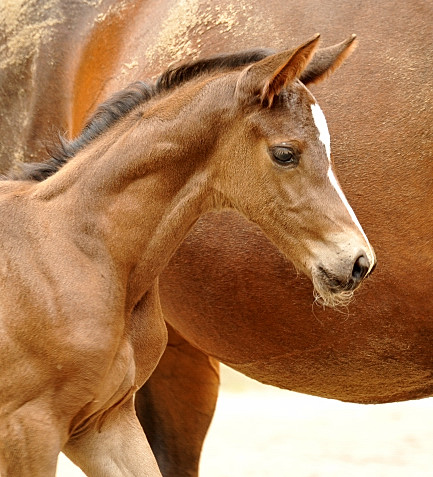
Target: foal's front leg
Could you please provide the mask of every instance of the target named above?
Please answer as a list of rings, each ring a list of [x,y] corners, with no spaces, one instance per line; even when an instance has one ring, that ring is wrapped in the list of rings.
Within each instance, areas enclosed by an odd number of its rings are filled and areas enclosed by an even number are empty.
[[[57,459],[67,435],[67,428],[62,431],[62,427],[57,420],[55,412],[51,409],[49,404],[41,398],[25,403],[8,415],[2,414],[0,421],[0,477],[55,477],[56,471]]]
[[[96,423],[83,434],[70,440],[64,448],[64,453],[90,477],[122,477],[129,476],[162,477],[148,442],[135,414],[133,398],[131,398],[119,408],[111,410],[99,429]]]
[[[117,407],[107,409],[103,419],[99,425],[96,419],[84,433],[70,439],[64,449],[64,453],[90,477],[123,477],[128,476],[162,477],[155,458],[135,412],[133,397]],[[154,370],[165,348],[167,341],[167,331],[163,318],[159,298],[158,279],[136,306],[127,325],[129,338],[134,354],[134,367],[135,378],[132,385],[141,386]]]

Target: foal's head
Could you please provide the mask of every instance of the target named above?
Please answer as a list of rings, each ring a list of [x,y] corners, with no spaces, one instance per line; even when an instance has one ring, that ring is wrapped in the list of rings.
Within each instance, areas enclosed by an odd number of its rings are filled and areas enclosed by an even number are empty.
[[[269,237],[297,267],[303,270],[312,280],[318,293],[326,304],[333,305],[342,304],[350,298],[352,292],[375,265],[375,254],[347,201],[334,174],[330,153],[330,139],[325,118],[318,104],[304,84],[322,79],[338,66],[353,48],[353,37],[331,50],[321,50],[315,55],[318,39],[318,35],[298,48],[269,56],[233,74],[215,80],[214,84],[216,101],[222,103],[220,91],[231,91],[231,107],[226,114],[227,120],[218,137],[218,146],[213,154],[214,187],[221,196],[223,205],[236,208],[261,227]],[[234,85],[232,91],[228,86]]]

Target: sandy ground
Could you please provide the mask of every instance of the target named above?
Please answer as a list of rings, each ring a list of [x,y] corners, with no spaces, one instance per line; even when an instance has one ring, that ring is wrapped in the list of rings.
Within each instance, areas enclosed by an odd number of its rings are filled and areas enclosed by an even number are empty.
[[[433,477],[433,428],[432,423],[433,399],[374,406],[362,406],[306,396],[261,385],[225,369],[223,376],[222,390],[215,417],[205,444],[201,464],[201,477]],[[79,477],[84,475],[62,455],[59,461],[57,477]]]

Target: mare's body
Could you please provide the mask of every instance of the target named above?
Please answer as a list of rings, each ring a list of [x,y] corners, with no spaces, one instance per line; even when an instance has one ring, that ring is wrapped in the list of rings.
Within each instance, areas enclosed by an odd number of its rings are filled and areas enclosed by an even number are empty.
[[[433,391],[433,336],[431,291],[433,218],[432,103],[432,6],[430,1],[341,3],[335,0],[302,2],[272,1],[240,2],[170,2],[151,0],[139,2],[104,2],[96,9],[89,3],[51,1],[42,9],[30,7],[19,19],[40,29],[37,36],[32,28],[18,30],[16,11],[8,12],[6,32],[16,40],[10,46],[2,80],[2,169],[30,154],[39,155],[53,130],[61,128],[76,134],[97,103],[130,81],[159,73],[173,59],[259,46],[278,48],[295,43],[320,30],[327,45],[355,31],[361,43],[353,58],[325,85],[314,88],[330,124],[334,157],[348,196],[377,251],[380,267],[345,314],[312,307],[311,283],[301,278],[256,228],[235,214],[213,215],[201,220],[177,253],[161,280],[161,299],[165,318],[183,337],[170,331],[168,350],[140,396],[143,422],[150,408],[153,416],[144,422],[166,475],[196,475],[202,440],[211,418],[218,390],[217,358],[261,381],[297,391],[355,402],[386,402],[430,396]],[[166,415],[177,416],[175,425]]]

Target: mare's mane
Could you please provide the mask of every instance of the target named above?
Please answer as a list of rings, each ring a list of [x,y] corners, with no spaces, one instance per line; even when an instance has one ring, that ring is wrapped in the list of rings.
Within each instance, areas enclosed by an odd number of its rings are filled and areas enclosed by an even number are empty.
[[[106,131],[118,121],[141,104],[160,94],[173,89],[199,76],[220,71],[227,71],[259,61],[270,54],[270,50],[257,49],[234,54],[219,55],[187,63],[177,67],[170,68],[158,77],[155,84],[150,85],[140,81],[133,83],[123,90],[116,93],[109,99],[100,105],[87,122],[80,135],[72,140],[68,140],[63,136],[59,134],[59,144],[49,151],[50,157],[45,162],[21,164],[19,173],[7,175],[5,179],[20,180],[43,181],[56,172],[82,149]]]

